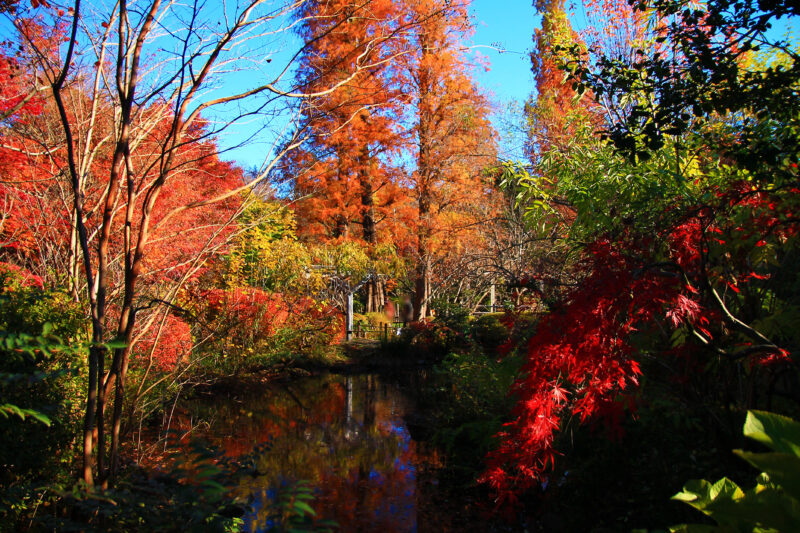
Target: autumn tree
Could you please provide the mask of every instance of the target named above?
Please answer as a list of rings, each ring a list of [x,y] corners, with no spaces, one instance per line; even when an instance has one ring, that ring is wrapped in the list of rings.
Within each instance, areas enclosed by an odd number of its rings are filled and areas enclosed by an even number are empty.
[[[530,97],[525,106],[525,112],[528,118],[528,143],[526,147],[526,154],[531,161],[538,159],[540,153],[548,150],[553,147],[563,149],[569,144],[581,118],[578,114],[582,107],[577,101],[578,96],[571,82],[566,81],[566,74],[561,67],[567,60],[567,53],[563,50],[582,41],[574,30],[566,13],[563,0],[535,1],[534,6],[542,16],[542,25],[534,32],[534,49],[531,53],[532,69],[536,85],[536,93]]]
[[[506,189],[516,197],[518,203],[531,209],[524,232],[527,243],[552,241],[549,245],[540,245],[528,267],[528,278],[544,291],[538,295],[544,301],[551,301],[579,276],[570,263],[574,260],[574,248],[565,242],[564,237],[580,238],[577,233],[583,224],[573,224],[578,210],[585,217],[585,210],[579,209],[585,202],[559,196],[559,192],[570,189],[556,180],[572,181],[574,174],[560,171],[567,165],[581,174],[580,164],[570,164],[597,155],[600,160],[604,152],[599,136],[606,122],[613,119],[615,102],[609,101],[602,92],[596,95],[584,85],[569,76],[569,68],[578,59],[588,64],[605,53],[628,63],[634,60],[636,46],[642,44],[645,18],[625,2],[591,0],[584,5],[589,24],[579,31],[574,29],[564,2],[544,0],[533,4],[542,17],[541,26],[534,31],[534,49],[530,54],[536,89],[525,104],[528,138],[525,151],[532,167],[504,173]],[[612,208],[613,199],[609,199],[609,206],[602,206],[602,213]]]
[[[573,44],[572,82],[582,86],[611,112],[608,119],[583,139],[583,149],[549,158],[545,171],[555,179],[552,197],[570,205],[576,213],[569,232],[580,255],[575,283],[555,303],[555,311],[544,316],[524,350],[526,362],[514,388],[518,401],[483,478],[507,496],[542,479],[558,459],[557,436],[567,420],[602,421],[614,432],[644,380],[657,380],[665,368],[670,375],[669,388],[681,405],[699,404],[704,412],[703,425],[722,435],[738,434],[735,418],[746,409],[771,405],[780,379],[796,380],[795,354],[800,342],[793,328],[774,327],[796,321],[797,286],[787,277],[798,251],[797,186],[796,100],[798,83],[795,53],[764,35],[772,20],[797,11],[785,6],[719,2],[700,7],[685,1],[667,1],[636,5],[633,18],[644,17],[652,31],[644,40],[660,46],[634,48],[633,53],[621,54],[613,47],[591,59]],[[746,52],[757,47],[772,54],[771,62],[747,66]]]
[[[234,127],[241,119],[262,116],[266,122],[279,115],[287,102],[309,96],[285,77],[292,65],[272,60],[273,39],[291,26],[291,15],[304,1],[255,1],[210,10],[158,1],[130,3],[123,1],[112,6],[88,5],[77,0],[68,11],[40,3],[16,7],[14,22],[20,44],[31,52],[31,67],[48,88],[47,101],[55,111],[53,147],[45,155],[59,171],[46,177],[60,186],[73,233],[74,256],[82,274],[76,282],[91,316],[92,344],[89,355],[89,380],[84,430],[84,480],[106,479],[118,469],[122,417],[130,359],[137,329],[137,313],[158,304],[142,293],[146,274],[163,268],[164,280],[173,275],[174,288],[201,265],[208,254],[197,254],[196,244],[212,249],[225,240],[225,220],[213,219],[221,212],[208,206],[229,205],[229,220],[235,213],[239,195],[264,180],[284,154],[299,144],[292,140],[269,156],[253,180],[244,184],[237,172],[216,159],[215,136]],[[181,250],[177,244],[188,234],[186,228],[200,228],[198,242]],[[337,84],[315,90],[315,97],[336,90]],[[245,64],[259,71],[257,76],[242,76]],[[220,87],[223,76],[227,82],[240,75],[242,83]],[[106,407],[114,405],[109,425],[106,419]],[[168,31],[171,24],[187,28],[182,32]],[[176,294],[171,288],[162,300],[168,301]],[[279,126],[291,129],[282,117]],[[55,31],[33,31],[35,26]],[[192,257],[180,256],[191,249]],[[73,106],[80,100],[80,112]]]
[[[303,231],[326,240],[352,236],[372,245],[378,241],[377,225],[397,198],[397,172],[391,165],[391,155],[399,153],[404,145],[397,119],[402,100],[399,81],[390,79],[394,72],[390,64],[406,51],[404,39],[406,21],[398,2],[383,1],[356,2],[349,0],[336,2],[308,2],[298,13],[301,24],[299,34],[309,44],[304,50],[297,76],[299,85],[308,93],[330,84],[341,84],[340,89],[332,93],[310,97],[302,109],[310,137],[295,157],[308,160],[310,167],[292,178],[296,194],[310,196],[298,202],[298,212],[305,221]],[[380,40],[370,40],[367,36],[378,36]],[[359,230],[350,232],[353,225]]]
[[[419,318],[427,316],[432,295],[435,262],[449,250],[457,253],[459,239],[467,228],[473,228],[476,221],[465,209],[486,192],[480,180],[480,171],[495,159],[491,127],[488,121],[488,105],[484,96],[480,94],[470,76],[473,65],[466,53],[466,41],[471,31],[467,2],[447,2],[431,0],[413,0],[408,5],[422,20],[414,34],[416,54],[405,58],[409,81],[408,91],[412,99],[409,118],[416,166],[409,177],[417,212],[416,229],[414,313]]]
[[[335,28],[313,44],[302,79],[305,84],[319,83],[318,69],[327,62],[336,64],[342,71],[331,70],[346,81],[336,96],[311,99],[306,110],[311,140],[306,149],[295,152],[291,174],[297,192],[312,195],[300,203],[300,217],[326,239],[359,238],[371,245],[388,238],[413,255],[417,264],[415,309],[424,317],[432,294],[431,282],[436,261],[442,266],[447,257],[459,254],[458,232],[473,224],[468,205],[484,191],[478,177],[480,168],[492,159],[493,144],[487,118],[488,105],[469,77],[473,66],[464,48],[470,28],[466,2],[408,2],[324,3],[332,17],[324,25],[305,26],[306,37],[310,39],[318,32]],[[393,60],[356,78],[350,75],[354,64],[383,53]],[[390,33],[382,49],[371,50],[363,47],[363,32]],[[380,288],[369,286],[368,309],[380,308]],[[403,175],[402,166],[411,159],[416,162],[410,176]],[[370,10],[375,16],[363,18]]]
[[[308,141],[290,156],[291,165],[286,172],[297,197],[297,209],[303,235],[323,242],[357,240],[372,248],[403,231],[399,212],[407,210],[407,193],[400,184],[401,173],[395,159],[406,145],[399,119],[404,100],[399,72],[393,65],[402,55],[409,53],[406,33],[414,20],[404,14],[401,2],[378,0],[359,2],[350,0],[335,2],[308,2],[298,12],[300,36],[310,44],[305,48],[297,74],[298,82],[305,92],[313,94],[317,88],[332,84],[341,85],[336,92],[312,97],[303,103],[302,113],[308,133]],[[367,285],[367,307],[369,311],[380,310],[385,302],[382,281],[377,278]]]

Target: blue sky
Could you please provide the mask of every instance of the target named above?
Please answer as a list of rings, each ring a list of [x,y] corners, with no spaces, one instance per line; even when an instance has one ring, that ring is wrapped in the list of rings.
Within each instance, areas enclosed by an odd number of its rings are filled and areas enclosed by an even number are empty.
[[[475,51],[486,57],[491,70],[476,69],[475,77],[478,85],[491,96],[493,102],[502,108],[512,101],[524,101],[531,92],[533,84],[528,53],[532,45],[532,34],[539,18],[535,16],[531,0],[473,0],[471,9],[475,31],[472,41]],[[222,158],[235,161],[245,168],[261,165],[272,139],[258,138],[241,148],[224,153]],[[508,138],[504,144],[508,147],[502,152],[508,157],[518,157],[519,140]],[[504,129],[503,114],[499,112],[494,121],[498,130]],[[233,134],[229,139],[231,144],[241,139],[241,135]],[[255,124],[241,127],[240,131],[256,128]],[[219,143],[223,147],[227,144],[224,138]]]
[[[522,138],[519,132],[514,133],[513,119],[519,120],[522,114],[507,111],[509,103],[517,102],[517,111],[533,90],[534,83],[530,69],[529,53],[532,47],[532,35],[540,20],[532,6],[532,0],[473,0],[471,9],[475,31],[472,41],[474,49],[485,57],[490,66],[490,70],[476,69],[475,76],[476,82],[491,98],[498,110],[492,120],[500,135],[500,157],[514,159],[522,159],[521,146]],[[256,138],[248,146],[223,154],[223,158],[236,161],[246,169],[261,164],[272,139]],[[789,31],[798,35],[798,20],[778,20],[773,30],[774,34],[783,36]],[[575,2],[575,12],[572,22],[574,28],[579,29],[587,25],[581,2]]]
[[[473,44],[489,61],[490,70],[476,72],[476,81],[492,98],[498,109],[493,121],[500,135],[499,142],[500,157],[507,159],[523,159],[522,146],[525,139],[518,122],[522,118],[521,105],[528,97],[533,89],[534,83],[530,67],[529,53],[532,47],[532,35],[535,27],[539,26],[540,17],[536,16],[531,0],[473,0],[472,7],[475,29]],[[514,102],[510,110],[503,112]]]
[[[478,72],[477,79],[479,84],[502,100],[516,99],[523,100],[530,94],[533,84],[530,68],[529,54],[532,44],[532,33],[540,18],[535,15],[531,0],[473,0],[472,12],[474,16],[475,32],[473,41],[478,50],[489,59],[492,68],[487,72]],[[505,50],[501,52],[494,48]]]

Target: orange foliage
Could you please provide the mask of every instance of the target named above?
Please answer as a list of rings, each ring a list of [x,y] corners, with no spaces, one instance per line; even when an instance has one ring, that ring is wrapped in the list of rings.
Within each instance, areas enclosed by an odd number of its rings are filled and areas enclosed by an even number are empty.
[[[332,342],[337,342],[343,338],[343,317],[335,307],[304,297],[292,298],[280,293],[272,293],[259,289],[247,287],[243,288],[202,290],[194,295],[190,296],[189,306],[198,310],[205,328],[213,330],[218,338],[225,339],[229,345],[238,349],[253,348],[279,334],[283,328],[290,328],[295,335],[288,339],[288,348],[301,350],[308,347],[304,343],[313,344],[320,333]]]
[[[145,332],[145,336],[137,343],[134,351],[133,364],[146,368],[151,366],[160,371],[167,372],[173,370],[179,361],[190,354],[193,344],[190,326],[183,320],[169,313],[164,319],[163,323],[159,323]]]
[[[347,0],[307,2],[299,16],[309,17],[299,31],[308,44],[297,76],[304,92],[314,93],[336,84],[343,84],[336,91],[311,98],[305,113],[310,136],[309,141],[290,156],[286,173],[299,199],[297,210],[300,234],[323,240],[346,238],[360,239],[369,243],[385,242],[397,236],[403,225],[403,213],[408,211],[408,191],[401,186],[401,171],[393,161],[406,145],[399,119],[403,102],[401,81],[389,62],[406,44],[395,33],[402,18],[402,2],[383,0],[360,4]]]
[[[415,141],[413,153],[417,165],[410,178],[417,209],[416,236],[417,276],[414,307],[418,316],[424,317],[431,297],[435,263],[450,249],[464,243],[470,232],[476,230],[480,221],[475,208],[486,204],[488,189],[480,180],[481,170],[496,160],[496,154],[487,100],[477,89],[470,75],[474,64],[465,53],[465,42],[471,33],[467,3],[454,3],[432,0],[408,2],[416,17],[421,21],[416,30],[416,53],[402,57],[409,81],[409,90],[413,100],[410,112]]]
[[[595,53],[625,60],[632,60],[636,46],[642,46],[642,41],[645,31],[646,21],[645,12],[635,9],[634,4],[617,0],[588,0],[585,4],[587,17],[589,23],[582,31],[583,38],[591,50]],[[648,46],[660,47],[660,43],[653,43]]]
[[[74,255],[76,245],[69,242],[72,224],[72,199],[66,171],[66,150],[56,108],[52,100],[34,99],[6,120],[9,126],[0,133],[0,206],[2,215],[0,251],[25,263],[44,277],[67,273],[68,256]],[[228,227],[241,202],[237,197],[197,209],[187,209],[165,220],[166,215],[177,208],[210,198],[241,186],[244,182],[241,169],[218,159],[215,141],[209,139],[206,124],[199,120],[185,136],[168,172],[169,186],[163,188],[155,207],[150,225],[151,233],[144,264],[147,285],[182,275],[201,250],[211,249],[222,244],[229,233]],[[89,140],[87,151],[91,154],[82,185],[87,231],[96,239],[111,170],[114,133],[113,102],[104,98],[93,100],[77,80],[65,90],[69,96],[68,118],[76,125],[72,135],[82,142]],[[172,110],[159,104],[139,110],[135,132],[136,149],[133,155],[131,188],[124,182],[116,200],[110,246],[112,257],[124,251],[124,220],[129,192],[135,197],[134,213],[142,213],[145,196],[142,192],[157,178],[158,169],[153,163],[161,152],[163,140],[172,124]],[[0,114],[20,100],[26,86],[32,86],[36,72],[0,55]],[[131,227],[134,235],[139,231],[141,217],[134,215]],[[92,105],[97,106],[91,137],[87,125],[92,121]],[[1,83],[13,71],[13,83]]]
[[[166,185],[157,193],[148,227],[149,233],[141,265],[136,267],[136,290],[142,299],[162,299],[172,284],[195,271],[207,257],[223,252],[241,202],[239,195],[198,208],[181,209],[239,188],[244,182],[242,170],[219,159],[216,144],[205,121],[197,119],[180,139],[173,158],[166,160],[160,157],[174,120],[175,108],[157,101],[133,111],[129,174],[123,174],[119,189],[111,189],[107,293],[105,327],[109,328],[120,321],[126,252],[131,265],[137,238],[142,229],[149,187],[161,178]],[[15,109],[31,88],[41,84],[46,75],[25,40],[14,57],[0,53],[0,116],[4,116],[0,137],[0,256],[21,265],[40,277],[46,285],[68,285],[77,299],[85,296],[78,289],[83,272],[82,255],[75,234],[73,185],[68,168],[65,132],[54,100],[49,92],[42,92],[19,109]],[[63,90],[76,156],[92,272],[98,272],[98,245],[111,178],[115,144],[119,134],[115,122],[119,104],[113,93],[92,94],[90,81],[97,71],[75,67]],[[160,336],[154,331],[139,333],[143,344],[134,348],[140,358],[147,358],[157,370],[169,370],[191,347],[190,327],[175,317],[168,317]],[[44,55],[51,54],[57,62],[62,30],[45,30],[35,21],[22,21],[19,26]],[[93,69],[112,69],[111,65],[95,64]],[[169,168],[161,168],[159,162],[169,161]],[[164,343],[164,347],[153,347],[154,342]]]
[[[289,316],[289,312],[281,294],[270,293],[254,288],[236,288],[231,290],[217,289],[212,289],[204,293],[204,297],[207,302],[207,318],[213,320],[223,317],[238,329],[242,330],[245,335],[256,337],[267,337],[274,334],[275,330],[286,322]]]
[[[528,157],[534,162],[538,155],[552,148],[563,150],[572,142],[579,127],[588,121],[597,123],[596,106],[588,95],[580,100],[572,82],[568,82],[563,68],[571,58],[569,49],[576,46],[585,53],[585,44],[581,36],[573,29],[564,7],[564,0],[541,0],[533,3],[542,16],[542,27],[536,30],[534,34],[535,50],[531,53],[532,67],[536,83],[536,94],[525,104],[529,122],[529,139],[526,149]]]
[[[43,289],[43,284],[41,278],[18,266],[10,263],[0,262],[0,279],[2,279],[4,284],[3,290],[13,290],[14,284],[18,284],[24,287],[33,287]],[[13,283],[7,284],[7,280],[13,280]]]

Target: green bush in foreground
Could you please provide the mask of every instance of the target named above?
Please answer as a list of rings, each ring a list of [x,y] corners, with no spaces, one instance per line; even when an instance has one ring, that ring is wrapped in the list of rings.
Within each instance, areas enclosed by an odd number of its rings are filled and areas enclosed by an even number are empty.
[[[701,511],[715,521],[717,525],[706,525],[686,524],[670,528],[671,532],[679,533],[736,532],[800,532],[800,423],[781,415],[760,411],[749,411],[744,426],[744,435],[765,445],[773,451],[765,453],[757,453],[738,450],[733,452],[763,472],[753,489],[743,490],[727,477],[713,483],[703,480],[691,480],[673,499],[684,502]]]

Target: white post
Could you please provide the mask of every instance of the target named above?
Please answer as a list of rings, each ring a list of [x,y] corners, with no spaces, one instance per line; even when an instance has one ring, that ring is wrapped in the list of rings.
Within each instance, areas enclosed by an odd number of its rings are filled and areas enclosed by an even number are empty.
[[[496,296],[495,289],[495,285],[493,282],[490,288],[490,311],[491,313],[495,312]]]
[[[348,291],[347,300],[346,323],[346,340],[352,340],[353,324],[353,293]]]

